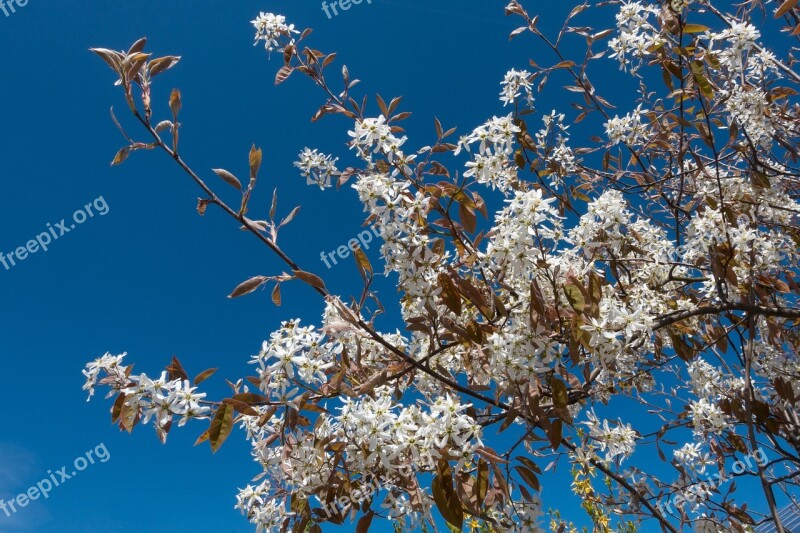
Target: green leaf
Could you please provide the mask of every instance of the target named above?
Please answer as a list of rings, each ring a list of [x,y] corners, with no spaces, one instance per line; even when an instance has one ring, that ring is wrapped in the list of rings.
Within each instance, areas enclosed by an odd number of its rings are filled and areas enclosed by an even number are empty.
[[[209,430],[209,439],[212,451],[215,452],[219,449],[230,434],[233,426],[233,419],[234,407],[228,404],[222,404],[218,409],[211,423]]]
[[[479,508],[482,504],[487,494],[489,483],[489,467],[486,461],[479,459],[477,467],[476,478],[473,488],[474,495]]]
[[[683,28],[683,33],[687,34],[698,33],[702,33],[708,31],[709,27],[703,25],[697,24],[686,24]]]
[[[260,148],[256,148],[253,144],[249,156],[250,173],[251,183],[257,175],[261,165],[262,161],[262,152]]]
[[[567,388],[564,382],[554,377],[553,377],[550,382],[552,390],[554,406],[559,409],[563,409],[567,407],[568,403],[568,393]]]
[[[571,283],[564,286],[564,292],[572,308],[578,313],[582,313],[586,307],[586,303],[582,292],[579,287]]]
[[[361,275],[362,279],[366,282],[368,278],[371,278],[373,274],[373,269],[371,264],[367,256],[364,252],[359,246],[354,252],[354,256],[359,272]]]

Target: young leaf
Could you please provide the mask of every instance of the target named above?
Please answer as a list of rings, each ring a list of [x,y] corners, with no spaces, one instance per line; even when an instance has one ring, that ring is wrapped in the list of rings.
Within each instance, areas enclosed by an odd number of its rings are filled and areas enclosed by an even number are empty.
[[[167,56],[159,58],[153,59],[149,64],[149,73],[151,78],[175,66],[180,60],[180,56]]]
[[[284,82],[291,75],[294,70],[292,67],[286,66],[281,67],[276,75],[275,81],[275,85],[278,85]]]
[[[325,285],[322,279],[315,275],[308,272],[303,271],[299,270],[295,270],[294,273],[295,277],[305,282],[313,287],[320,289],[325,290]]]
[[[176,356],[173,356],[170,365],[166,369],[168,372],[170,380],[179,379],[188,381],[189,378],[187,373],[180,362]]]
[[[262,152],[260,148],[257,149],[253,144],[249,156],[250,175],[251,183],[255,180],[261,165],[262,161]]]
[[[264,283],[267,281],[267,277],[263,276],[256,276],[251,278],[237,286],[233,291],[227,298],[234,298],[242,296],[251,293],[260,287]]]
[[[277,283],[274,288],[272,292],[271,297],[273,302],[276,306],[280,306],[281,304],[281,296],[280,283]]]
[[[209,430],[209,439],[212,451],[215,453],[222,445],[229,435],[233,427],[233,417],[234,409],[231,405],[223,403],[218,409],[211,423]]]
[[[198,385],[213,375],[219,368],[211,368],[204,371],[199,374],[194,378],[193,383],[195,386]]]
[[[113,160],[111,164],[113,166],[119,165],[126,160],[130,153],[130,147],[124,147],[118,151]]]
[[[169,106],[175,120],[176,120],[182,106],[181,95],[180,91],[177,89],[173,89],[169,101]]]
[[[776,11],[775,18],[780,18],[787,14],[791,10],[798,4],[798,0],[785,0],[779,7]]]
[[[367,256],[361,248],[357,248],[354,253],[354,257],[359,271],[365,282],[368,277],[373,275],[373,269],[371,264]]]
[[[240,191],[242,190],[242,186],[240,181],[233,174],[228,171],[224,169],[212,169],[221,179],[233,187]]]

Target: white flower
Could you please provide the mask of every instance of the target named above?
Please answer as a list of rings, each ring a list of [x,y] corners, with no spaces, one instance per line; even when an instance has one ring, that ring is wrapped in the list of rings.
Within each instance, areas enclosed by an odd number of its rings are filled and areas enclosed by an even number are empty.
[[[518,101],[522,91],[525,92],[526,99],[529,107],[533,107],[533,98],[532,86],[530,81],[531,77],[531,73],[525,70],[519,71],[511,69],[506,74],[502,83],[502,89],[500,99],[505,105],[512,104]]]
[[[627,114],[623,117],[616,116],[605,123],[606,133],[613,146],[620,143],[625,143],[629,145],[636,145],[647,139],[649,135],[646,124],[642,123],[642,116],[646,113],[642,109],[641,103],[635,110]]]
[[[718,406],[705,398],[699,400],[690,402],[690,413],[693,420],[696,432],[710,431],[716,434],[720,434],[730,426],[727,418]]]
[[[617,59],[620,63],[620,68],[626,71],[630,66],[630,70],[633,75],[642,64],[643,59],[651,55],[654,48],[663,43],[659,30],[649,22],[649,16],[658,14],[659,10],[657,6],[646,6],[637,1],[622,4],[616,16],[617,27],[620,35],[611,39],[608,45],[613,52],[609,57]],[[631,62],[631,57],[636,58],[635,62]]]
[[[717,41],[722,41],[725,46],[717,53],[717,57],[722,67],[738,72],[743,69],[748,53],[755,47],[755,42],[760,36],[759,30],[747,22],[741,22],[733,21],[730,28],[717,33],[712,33],[708,35],[709,41],[708,46],[709,50],[713,49]]]
[[[395,156],[403,156],[399,149],[406,141],[407,137],[398,138],[392,134],[391,128],[386,122],[386,118],[382,115],[376,118],[367,118],[361,121],[356,122],[354,130],[348,131],[348,135],[354,139],[351,142],[351,147],[356,149],[361,157],[368,158],[370,150],[374,153],[381,153],[387,156],[391,162]]]
[[[703,444],[694,442],[696,443],[686,443],[680,448],[673,451],[673,455],[677,461],[687,468],[698,474],[704,474],[707,466],[715,464],[708,452],[702,452]]]
[[[97,384],[100,373],[104,371],[107,377],[102,380],[102,383],[111,385],[113,390],[109,392],[109,396],[116,390],[118,390],[127,383],[126,371],[127,367],[120,364],[126,353],[114,356],[107,352],[101,357],[94,360],[86,365],[86,369],[81,372],[86,378],[86,382],[82,388],[89,391],[89,395],[86,401],[90,400],[94,393],[94,388]]]
[[[265,49],[269,52],[274,50],[283,51],[284,47],[281,43],[281,38],[288,38],[289,44],[294,42],[290,35],[293,33],[298,33],[293,24],[287,25],[285,17],[277,14],[261,12],[257,18],[251,22],[256,29],[255,44],[262,40],[264,41]]]
[[[613,428],[609,426],[608,420],[603,420],[602,425],[592,410],[587,413],[588,419],[585,423],[590,429],[590,437],[596,440],[601,450],[607,450],[605,460],[610,461],[621,455],[623,460],[631,455],[635,449],[636,441],[639,437],[638,433],[628,424],[624,424],[620,420]]]
[[[300,169],[303,176],[306,177],[308,185],[316,184],[322,189],[331,187],[331,178],[340,174],[334,163],[339,159],[325,154],[319,153],[316,149],[312,150],[306,147],[298,156],[298,160],[294,162],[294,166]]]

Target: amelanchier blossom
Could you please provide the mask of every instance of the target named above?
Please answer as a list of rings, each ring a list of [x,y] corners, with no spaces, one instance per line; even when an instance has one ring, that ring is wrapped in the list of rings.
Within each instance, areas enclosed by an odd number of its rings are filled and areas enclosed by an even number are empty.
[[[521,95],[524,93],[526,103],[529,107],[533,107],[534,98],[532,84],[530,80],[532,74],[525,70],[519,71],[512,69],[506,73],[502,84],[502,88],[500,100],[506,105],[519,102]]]
[[[281,304],[281,285],[299,280],[320,296],[320,320],[285,319],[250,359],[250,376],[229,383],[232,394],[216,402],[201,390],[212,370],[191,379],[176,358],[158,378],[134,371],[119,355],[106,354],[85,366],[86,391],[105,386],[113,398],[112,419],[124,429],[151,423],[162,442],[173,426],[210,418],[198,441],[217,449],[234,430],[249,441],[256,474],[236,496],[236,506],[259,531],[318,531],[328,522],[365,532],[374,519],[390,519],[398,530],[428,530],[445,520],[452,529],[474,532],[579,531],[580,523],[562,495],[571,489],[596,532],[662,530],[749,531],[753,524],[777,519],[778,494],[800,497],[800,334],[800,194],[797,144],[800,139],[800,77],[791,58],[769,49],[763,37],[797,34],[798,6],[770,1],[745,3],[734,12],[708,1],[622,2],[577,5],[560,34],[550,39],[518,0],[510,0],[505,12],[524,21],[513,35],[528,31],[553,55],[550,65],[538,53],[529,70],[510,69],[500,81],[500,98],[460,136],[436,119],[432,145],[414,144],[400,125],[411,113],[400,110],[401,100],[376,98],[377,107],[364,108],[347,67],[331,70],[335,57],[305,45],[306,39],[282,16],[263,12],[253,21],[257,41],[283,56],[276,82],[301,72],[323,90],[324,100],[314,119],[334,113],[347,119],[348,168],[339,171],[336,157],[305,147],[294,164],[309,185],[347,190],[361,202],[365,220],[381,239],[380,264],[373,265],[363,251],[352,249],[364,289],[351,298],[333,294],[319,277],[304,270],[277,245],[277,226],[249,219],[248,204],[261,161],[260,149],[249,152],[251,180],[239,204],[229,206],[216,197],[200,198],[198,212],[217,204],[279,255],[287,271],[245,280],[231,295],[240,296],[270,285],[273,303]],[[131,72],[120,67],[139,60],[130,53],[96,49],[117,74],[134,107],[132,85],[147,87],[158,58]],[[556,75],[568,79],[564,107],[543,113],[534,107],[534,91],[548,92]],[[727,468],[758,452],[769,459],[724,488],[702,481],[710,476],[729,480]],[[630,94],[606,94],[591,80],[617,63]],[[158,134],[173,129],[170,120],[147,130],[174,159],[177,136],[166,142]],[[597,14],[610,4],[616,9],[612,29],[591,28]],[[396,284],[398,299],[383,307],[373,284]],[[763,22],[759,6],[773,7],[783,22]],[[150,126],[148,100],[137,117]],[[180,94],[173,93],[170,106],[177,116]],[[588,48],[576,55],[570,40]]]
[[[276,50],[282,53],[285,45],[282,41],[294,42],[291,35],[299,32],[295,29],[293,24],[286,25],[286,20],[284,16],[270,13],[261,12],[255,20],[251,21],[256,28],[255,45],[260,41],[264,41],[265,49],[269,52]]]
[[[333,158],[332,156],[320,153],[315,149],[312,150],[306,147],[298,156],[298,160],[293,165],[300,169],[302,174],[306,178],[309,185],[316,184],[322,189],[331,187],[331,179],[338,176],[340,173],[335,165],[338,158]]]

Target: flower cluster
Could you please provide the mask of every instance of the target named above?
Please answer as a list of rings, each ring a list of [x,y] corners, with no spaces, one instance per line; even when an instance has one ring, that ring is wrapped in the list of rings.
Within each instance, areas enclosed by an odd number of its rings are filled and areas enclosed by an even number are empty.
[[[691,417],[694,423],[695,429],[698,433],[708,431],[714,434],[719,434],[726,430],[730,427],[730,423],[727,417],[718,406],[705,397],[698,400],[691,402],[689,407]]]
[[[162,442],[166,441],[168,430],[175,416],[179,416],[178,426],[182,426],[189,420],[207,418],[211,407],[200,404],[207,394],[196,392],[197,387],[192,387],[188,380],[169,379],[164,371],[158,379],[151,379],[145,374],[129,375],[132,368],[121,364],[125,354],[117,355],[106,354],[100,358],[87,364],[83,372],[87,379],[83,389],[89,391],[89,399],[93,395],[94,387],[99,383],[110,387],[109,397],[116,392],[121,394],[123,407],[120,416],[129,418],[125,423],[132,427],[133,423],[141,417],[142,424],[146,424],[153,420],[156,433]],[[105,376],[99,380],[101,371]]]
[[[700,475],[705,473],[707,467],[715,464],[709,453],[703,450],[704,445],[696,442],[684,443],[682,447],[673,451],[674,458],[685,468],[693,474]]]
[[[650,17],[658,15],[659,9],[656,5],[647,5],[637,1],[623,3],[616,16],[616,20],[619,36],[610,40],[608,46],[614,53],[608,57],[615,58],[619,61],[621,69],[625,70],[629,69],[634,75],[640,67],[644,59],[651,55],[654,48],[663,43],[660,32],[650,21]]]
[[[404,407],[394,404],[391,398],[391,389],[385,388],[377,391],[377,399],[366,398],[356,401],[346,400],[335,424],[341,433],[348,435],[351,445],[347,447],[348,457],[354,469],[366,472],[387,472],[392,475],[399,475],[399,469],[405,464],[412,464],[421,471],[429,471],[435,469],[437,459],[443,456],[455,458],[458,462],[456,470],[461,470],[466,462],[471,461],[475,449],[480,443],[481,427],[463,411],[470,405],[461,404],[452,396],[440,397],[431,402],[428,413],[414,405]]]
[[[605,460],[612,461],[619,457],[621,461],[631,456],[635,449],[636,441],[639,437],[637,433],[629,424],[625,424],[620,421],[614,427],[610,427],[608,420],[603,420],[602,425],[593,411],[587,411],[588,420],[584,422],[590,430],[589,437],[595,441],[602,451],[606,451]]]
[[[386,122],[386,118],[382,115],[376,118],[368,118],[356,122],[354,130],[348,132],[348,136],[352,137],[351,147],[356,149],[360,157],[371,160],[369,156],[370,152],[385,155],[391,162],[396,157],[402,158],[402,153],[400,148],[408,138],[404,136],[400,138],[393,135],[391,127]]]
[[[568,146],[569,138],[568,130],[569,126],[564,123],[566,116],[562,113],[558,113],[554,110],[548,115],[543,115],[543,121],[544,127],[535,134],[537,154],[541,160],[547,163],[551,178],[550,183],[554,188],[559,186],[563,177],[576,171],[578,162],[572,149]]]
[[[322,189],[331,187],[331,179],[339,175],[340,173],[335,165],[338,158],[333,158],[332,156],[320,153],[316,149],[312,150],[306,147],[298,156],[298,160],[294,162],[294,166],[300,169],[302,174],[307,180],[308,185],[317,185]]]
[[[532,108],[534,99],[531,82],[531,73],[525,70],[519,71],[511,68],[506,74],[502,83],[502,90],[500,94],[500,99],[504,105],[517,103],[524,90],[527,105]]]
[[[307,497],[314,493],[322,501],[328,483],[339,475],[331,469],[334,454],[324,451],[319,443],[333,441],[344,458],[346,471],[363,474],[363,479],[378,477],[383,482],[372,488],[376,493],[382,490],[383,505],[396,519],[418,520],[419,508],[411,503],[404,487],[409,475],[435,470],[437,460],[443,456],[459,461],[459,469],[472,462],[475,448],[480,444],[481,427],[463,411],[470,405],[461,404],[451,396],[439,397],[428,403],[427,410],[417,405],[403,407],[394,402],[390,388],[382,387],[375,390],[375,398],[345,399],[335,414],[323,414],[312,432],[296,432],[290,436],[288,451],[270,446],[281,420],[261,426],[258,416],[246,416],[243,422],[253,446],[253,454],[264,470],[263,479],[257,487],[249,485],[238,493],[236,507],[249,517],[250,521],[265,531],[275,531],[284,518],[291,515],[287,508],[289,498]]]
[[[87,364],[82,373],[87,378],[82,390],[88,390],[89,394],[87,401],[89,401],[94,394],[94,388],[99,384],[108,385],[110,390],[106,397],[109,398],[117,391],[127,384],[127,366],[121,364],[126,354],[114,355],[107,353],[102,356]],[[105,376],[100,380],[101,371]]]
[[[610,119],[605,125],[607,136],[613,145],[624,143],[630,146],[639,144],[646,140],[649,136],[648,125],[641,120],[646,113],[644,112],[641,103],[635,110],[622,117],[616,116]]]
[[[478,183],[487,184],[504,192],[509,190],[511,184],[517,179],[515,166],[510,159],[513,149],[515,135],[521,131],[514,123],[512,115],[502,117],[494,117],[481,126],[475,128],[471,134],[462,138],[456,151],[456,156],[462,149],[471,152],[471,145],[478,143],[478,148],[472,161],[467,163],[467,171],[463,173],[465,177],[474,177]]]
[[[324,335],[316,331],[313,326],[301,327],[298,320],[282,322],[280,329],[272,333],[269,340],[264,342],[261,351],[253,357],[252,363],[258,365],[259,388],[263,393],[281,402],[288,402],[298,391],[297,381],[312,385],[325,383],[327,379],[326,370],[332,367],[337,348],[324,344],[323,339]]]
[[[709,50],[713,50],[716,42],[722,42],[726,46],[717,53],[717,58],[722,66],[732,71],[741,72],[745,66],[748,54],[753,50],[757,39],[760,37],[760,32],[752,25],[746,22],[733,22],[730,28],[727,28],[720,32],[706,35],[708,39],[708,46]]]
[[[280,41],[287,40],[287,44],[294,42],[291,35],[299,32],[295,29],[293,24],[287,25],[285,17],[277,14],[261,12],[257,18],[251,22],[256,29],[255,44],[263,40],[265,48],[268,52],[276,51],[283,52],[285,44]]]

